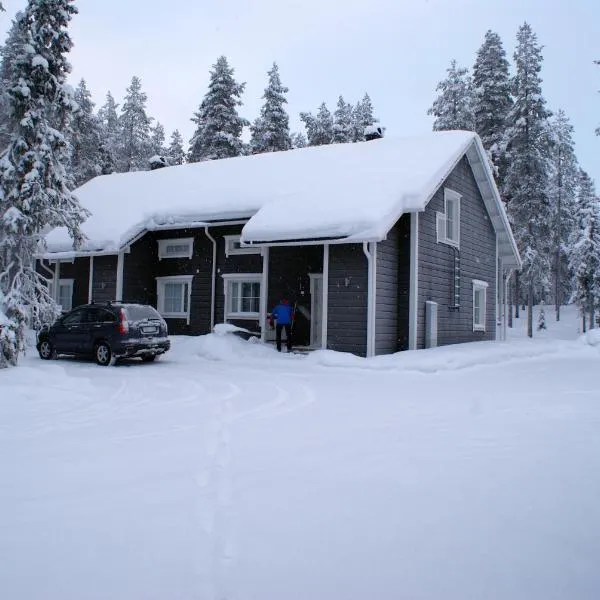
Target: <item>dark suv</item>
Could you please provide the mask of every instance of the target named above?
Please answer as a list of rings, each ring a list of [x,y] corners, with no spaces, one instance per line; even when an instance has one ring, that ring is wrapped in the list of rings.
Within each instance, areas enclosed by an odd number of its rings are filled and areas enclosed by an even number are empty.
[[[144,362],[151,362],[159,355],[171,349],[168,337],[167,324],[154,308],[147,305],[123,303],[94,303],[80,306],[60,317],[53,325],[43,327],[39,333],[36,346],[41,358],[47,360],[55,357],[60,354],[94,357],[97,363],[104,366],[115,363],[118,358],[140,357]]]

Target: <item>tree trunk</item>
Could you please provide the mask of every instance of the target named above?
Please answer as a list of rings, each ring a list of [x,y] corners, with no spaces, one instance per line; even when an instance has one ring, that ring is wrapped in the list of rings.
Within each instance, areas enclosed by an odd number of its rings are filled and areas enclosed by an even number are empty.
[[[514,288],[515,292],[515,296],[514,300],[515,304],[515,317],[516,319],[520,318],[520,281],[519,272],[515,272],[515,284]]]
[[[582,333],[586,334],[586,317],[585,304],[583,303],[581,307],[582,319]]]
[[[589,314],[589,328],[590,330],[594,329],[595,325],[595,311],[593,299],[590,303]]]
[[[528,296],[528,303],[527,326],[527,333],[528,337],[533,338],[533,282],[529,283]]]

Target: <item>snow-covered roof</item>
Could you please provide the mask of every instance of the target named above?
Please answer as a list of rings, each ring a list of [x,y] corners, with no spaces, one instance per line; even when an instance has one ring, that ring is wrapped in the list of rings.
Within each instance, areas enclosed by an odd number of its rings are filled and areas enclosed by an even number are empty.
[[[441,184],[464,155],[468,156],[500,240],[500,255],[517,265],[520,259],[481,142],[473,132],[430,132],[421,137],[399,138],[390,137],[363,143],[338,144],[163,168],[154,171],[107,175],[95,178],[75,191],[81,204],[92,213],[82,228],[88,240],[78,254],[117,252],[144,231],[178,227],[203,226],[215,221],[249,219],[242,232],[243,242],[266,243],[327,239],[334,241],[381,241],[402,213],[422,211]],[[73,251],[66,230],[55,230],[47,236],[47,256]]]

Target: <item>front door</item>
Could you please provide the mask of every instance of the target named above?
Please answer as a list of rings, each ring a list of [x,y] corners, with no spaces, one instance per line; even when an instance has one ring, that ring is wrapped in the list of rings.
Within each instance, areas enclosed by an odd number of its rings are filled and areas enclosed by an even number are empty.
[[[311,298],[311,332],[310,334],[311,346],[320,348],[322,335],[323,300],[323,278],[322,274],[310,274],[311,290],[310,288]]]

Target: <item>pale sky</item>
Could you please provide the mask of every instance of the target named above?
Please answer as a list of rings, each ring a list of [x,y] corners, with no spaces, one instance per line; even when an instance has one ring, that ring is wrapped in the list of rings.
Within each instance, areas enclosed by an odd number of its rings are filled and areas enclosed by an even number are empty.
[[[543,91],[550,109],[564,108],[574,125],[578,159],[600,187],[600,138],[593,134],[600,121],[600,67],[592,63],[600,57],[600,1],[594,0],[396,0],[205,0],[83,0],[77,3],[79,13],[72,22],[71,33],[75,46],[71,54],[73,85],[83,76],[100,106],[108,89],[120,103],[133,74],[138,75],[148,96],[148,113],[164,125],[168,135],[177,127],[188,141],[194,129],[190,119],[206,91],[209,70],[219,55],[225,54],[236,71],[236,79],[247,82],[241,114],[252,121],[258,113],[269,67],[276,60],[284,84],[290,88],[288,107],[293,130],[303,130],[297,114],[304,110],[315,111],[323,100],[333,110],[339,94],[354,103],[368,90],[380,121],[387,129],[387,135],[419,134],[431,130],[432,119],[425,115],[435,96],[435,87],[453,57],[462,65],[471,67],[487,28],[499,33],[511,60],[518,26],[528,20],[544,47]],[[25,0],[2,0],[8,12],[0,14],[0,31],[2,40],[14,13],[25,6]]]

